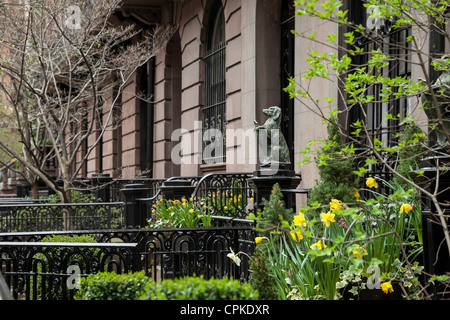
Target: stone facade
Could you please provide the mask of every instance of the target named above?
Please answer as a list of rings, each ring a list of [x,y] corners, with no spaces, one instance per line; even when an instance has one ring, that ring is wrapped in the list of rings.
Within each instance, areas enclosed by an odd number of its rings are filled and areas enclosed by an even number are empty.
[[[252,172],[258,168],[258,157],[251,152],[255,146],[251,141],[243,141],[232,136],[226,138],[226,163],[208,164],[197,163],[202,150],[194,147],[202,144],[195,133],[203,120],[203,109],[205,102],[205,58],[208,33],[211,27],[209,23],[214,0],[164,1],[137,1],[133,4],[144,6],[155,6],[161,8],[161,23],[177,23],[178,29],[166,46],[152,61],[152,102],[147,106],[153,110],[150,124],[141,118],[142,104],[137,95],[141,91],[142,73],[136,74],[121,97],[121,125],[112,125],[103,138],[103,145],[91,152],[85,173],[89,175],[101,171],[115,177],[131,178],[143,172],[154,178],[167,178],[173,176],[198,176],[213,172]],[[262,110],[274,105],[280,106],[283,100],[282,77],[286,77],[282,69],[282,40],[283,0],[222,0],[225,25],[226,128],[248,132],[253,129],[255,120],[262,124],[265,120]],[[294,100],[293,105],[293,119],[287,119],[292,125],[294,153],[292,169],[303,176],[299,188],[312,188],[319,175],[314,164],[300,167],[295,164],[301,160],[299,152],[307,146],[308,140],[326,138],[326,129],[319,116],[309,108],[311,101]],[[303,86],[309,88],[312,96],[320,100],[319,106],[326,115],[330,108],[337,108],[339,99],[336,81],[315,80],[311,83],[301,82]],[[296,36],[290,55],[294,55],[294,69],[292,75],[299,79],[308,68],[307,54],[313,50],[324,52],[330,49]],[[293,16],[295,29],[316,34],[318,38],[340,32],[337,25],[305,17]],[[182,127],[184,143],[189,139],[191,149],[178,150],[180,140],[172,141],[172,133]],[[143,142],[152,149],[150,153],[150,169],[141,164],[144,158],[141,153]],[[176,164],[173,160],[174,152],[181,155],[181,164]],[[143,137],[141,131],[143,125],[152,132]],[[334,97],[333,104],[329,105],[323,97]],[[244,156],[244,161],[237,161],[237,155]],[[145,137],[152,137],[149,145]]]

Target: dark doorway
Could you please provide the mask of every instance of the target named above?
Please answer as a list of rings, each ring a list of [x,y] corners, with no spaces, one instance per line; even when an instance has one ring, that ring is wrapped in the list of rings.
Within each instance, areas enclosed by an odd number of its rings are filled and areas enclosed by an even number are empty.
[[[288,86],[290,77],[294,77],[295,71],[295,36],[291,31],[295,29],[295,12],[294,1],[290,0],[283,0],[282,8],[281,31],[281,106],[283,117],[282,124],[282,132],[290,149],[291,167],[294,168],[294,152],[295,148],[294,141],[294,100],[290,98],[288,93],[283,90]]]
[[[154,112],[154,106],[153,102],[154,98],[154,76],[155,62],[153,57],[146,64],[141,67],[140,82],[140,93],[141,97],[140,104],[140,169],[143,175],[149,177],[153,177],[153,134]]]

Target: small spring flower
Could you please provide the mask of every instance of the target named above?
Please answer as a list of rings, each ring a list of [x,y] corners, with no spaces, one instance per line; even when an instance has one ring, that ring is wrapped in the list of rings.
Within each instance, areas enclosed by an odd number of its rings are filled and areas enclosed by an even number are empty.
[[[240,257],[239,259],[238,254],[235,254],[233,250],[230,248],[231,253],[227,254],[227,258],[228,257],[233,260],[236,264],[238,266],[240,266],[240,261],[241,263]]]
[[[358,245],[357,244],[352,252],[353,254],[356,258],[361,258],[363,254],[367,252],[364,248]]]
[[[332,211],[340,211],[342,207],[342,202],[336,199],[332,199],[332,200],[329,205],[330,205],[331,212]]]
[[[268,238],[266,237],[256,237],[255,239],[255,243],[258,244],[259,243],[264,239],[268,240]]]
[[[400,213],[407,213],[412,210],[413,210],[413,206],[409,204],[404,204],[406,203],[402,204],[401,208],[400,209]]]
[[[319,241],[311,246],[311,248],[322,250],[327,247],[323,242],[324,241],[320,241],[319,239]]]
[[[294,217],[294,224],[298,226],[302,226],[305,227],[306,225],[306,220],[304,214],[301,212],[299,212],[299,214],[295,216]]]
[[[381,288],[382,290],[385,294],[392,293],[394,291],[392,286],[391,282],[385,282],[381,284]]]
[[[348,227],[346,222],[343,218],[338,221],[338,222],[345,231],[346,229],[347,231]]]
[[[372,188],[378,188],[378,185],[375,179],[371,177],[369,177],[368,179],[367,177],[366,183],[367,187]]]
[[[331,222],[335,222],[334,218],[335,216],[336,215],[330,212],[329,212],[327,213],[321,213],[321,221],[324,222],[327,227],[329,227]]]
[[[294,241],[296,241],[296,242],[303,239],[303,235],[301,231],[296,231],[298,232],[292,231],[290,231],[290,234]]]

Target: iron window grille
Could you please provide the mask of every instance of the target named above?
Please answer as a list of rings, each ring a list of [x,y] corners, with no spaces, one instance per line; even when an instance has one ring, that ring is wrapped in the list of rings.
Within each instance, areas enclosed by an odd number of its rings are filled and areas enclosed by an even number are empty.
[[[355,103],[354,105],[348,104],[348,133],[356,129],[351,125],[359,121],[368,129],[366,134],[362,133],[356,138],[359,142],[356,163],[356,167],[364,166],[367,156],[372,157],[366,152],[369,145],[377,139],[386,147],[392,147],[398,143],[400,134],[403,130],[401,123],[411,111],[410,100],[407,95],[401,94],[399,87],[389,87],[381,83],[372,83],[367,85],[366,97],[372,97],[371,101],[364,104]],[[366,72],[370,71],[368,64],[375,50],[388,56],[388,64],[381,70],[374,69],[368,76],[382,77],[410,79],[411,75],[411,61],[409,52],[410,44],[407,38],[411,36],[411,27],[391,28],[389,21],[384,21],[376,27],[372,29],[358,40],[358,47],[363,49],[361,54],[354,56],[353,61],[355,68],[365,68]],[[387,181],[393,177],[383,162],[387,163],[390,167],[395,168],[398,161],[396,154],[381,154],[384,161],[369,165],[365,177],[377,177]],[[362,1],[351,1],[349,7],[351,20],[357,25],[361,24],[367,27],[370,8],[365,8]],[[379,191],[385,194],[390,191],[386,188]],[[387,118],[387,113],[393,116]]]
[[[207,50],[204,58],[205,70],[205,101],[203,109],[204,151],[207,147],[209,152],[204,152],[203,162],[207,164],[218,163],[223,163],[226,159],[226,94],[226,62],[225,22],[223,8],[218,0],[213,8],[208,33]]]
[[[359,120],[365,124],[368,129],[368,136],[360,135],[360,141],[362,146],[367,145],[370,140],[378,139],[383,142],[385,147],[395,145],[398,141],[398,135],[402,130],[400,123],[410,112],[410,105],[408,97],[400,94],[398,87],[391,87],[391,95],[386,99],[385,95],[388,89],[387,85],[379,83],[368,84],[366,95],[367,97],[371,96],[372,100],[364,105],[359,105],[349,106],[349,126]],[[363,48],[363,53],[356,57],[355,62],[356,67],[364,67],[368,71],[368,63],[372,56],[372,52],[377,51],[389,57],[389,64],[380,71],[374,70],[368,75],[377,77],[380,76],[392,78],[400,77],[405,79],[409,79],[411,75],[411,66],[409,52],[410,45],[408,38],[411,34],[411,27],[406,27],[395,29],[389,29],[389,22],[385,22],[385,28],[377,33],[374,31],[367,37],[360,39],[359,47]],[[369,15],[361,2],[361,8],[356,7],[359,12],[353,12],[353,15],[362,15],[365,22]],[[387,120],[387,114],[394,116]],[[351,126],[348,131],[354,131]]]

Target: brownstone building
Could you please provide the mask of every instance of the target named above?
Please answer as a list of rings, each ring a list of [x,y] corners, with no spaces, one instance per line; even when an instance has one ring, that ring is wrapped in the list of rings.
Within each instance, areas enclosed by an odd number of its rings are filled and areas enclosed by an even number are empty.
[[[308,105],[308,101],[291,99],[283,89],[288,85],[287,79],[293,75],[299,82],[308,67],[308,52],[330,50],[317,42],[293,35],[291,30],[316,34],[316,40],[325,39],[330,33],[343,35],[337,24],[304,16],[296,16],[293,1],[285,0],[128,0],[118,12],[118,18],[148,28],[158,24],[174,24],[179,27],[164,49],[136,73],[121,98],[121,125],[112,127],[102,138],[102,142],[91,155],[83,175],[88,176],[101,172],[116,177],[131,178],[141,174],[155,178],[166,178],[174,176],[199,176],[212,172],[251,172],[257,169],[260,160],[254,151],[255,143],[247,134],[253,131],[255,120],[262,124],[267,117],[261,111],[271,106],[279,106],[282,110],[282,130],[289,146],[292,169],[303,176],[299,188],[311,188],[319,176],[315,165],[299,166],[300,154],[310,140],[325,138],[326,131],[321,119]],[[303,84],[317,100],[324,113],[339,106],[338,81],[316,80]],[[415,114],[418,123],[427,118],[418,108],[420,102],[411,98],[396,102],[396,114]],[[367,113],[373,128],[384,127],[382,115],[387,109],[382,103],[368,103]],[[360,1],[343,1],[351,19],[363,23],[368,14]],[[406,58],[389,67],[398,75],[418,79],[420,74]],[[389,35],[397,44],[405,40],[410,30]],[[209,128],[223,134],[210,139],[205,133]],[[220,138],[220,147],[208,153],[204,151]],[[349,113],[347,121],[351,121],[362,115]],[[330,105],[324,97],[335,98]],[[148,100],[139,99],[141,95],[152,98]],[[382,89],[374,87],[374,95]],[[429,38],[425,37],[424,48]]]
[[[114,176],[133,177],[142,172],[155,179],[180,175],[202,175],[206,173],[227,171],[238,172],[255,170],[259,161],[247,147],[253,147],[249,141],[239,141],[238,134],[231,138],[226,136],[226,130],[242,130],[249,133],[254,127],[254,120],[263,123],[267,117],[261,111],[271,106],[280,106],[283,111],[283,131],[291,150],[292,164],[296,161],[294,154],[302,147],[294,137],[303,136],[304,142],[313,137],[298,130],[304,127],[294,122],[304,111],[294,109],[294,103],[282,89],[287,85],[287,78],[298,73],[295,54],[296,40],[290,31],[296,27],[292,1],[244,1],[240,0],[214,1],[189,0],[185,1],[128,1],[119,13],[120,17],[151,28],[154,23],[175,23],[179,28],[164,50],[137,73],[122,97],[122,111],[121,126],[106,133],[103,138],[102,145],[93,152],[84,174],[89,175],[100,172],[108,173]],[[213,128],[223,133],[223,148],[204,158],[202,152],[207,144],[201,141],[192,141],[198,138],[194,133],[198,130],[204,131]],[[173,160],[172,152],[182,140],[173,132],[181,128],[182,134],[192,140],[189,147],[181,149],[181,164]],[[151,101],[144,101],[138,97],[139,93],[152,97]],[[304,132],[323,130],[310,124]],[[237,159],[241,152],[245,152],[245,159]]]

